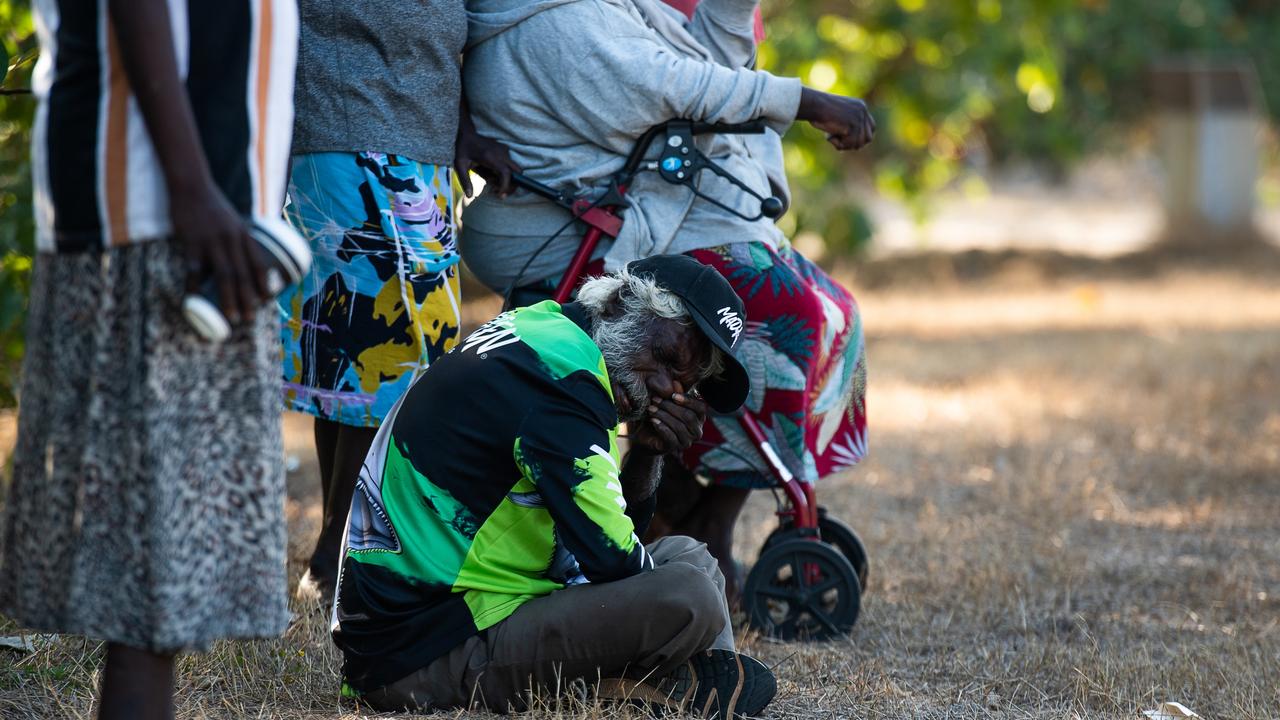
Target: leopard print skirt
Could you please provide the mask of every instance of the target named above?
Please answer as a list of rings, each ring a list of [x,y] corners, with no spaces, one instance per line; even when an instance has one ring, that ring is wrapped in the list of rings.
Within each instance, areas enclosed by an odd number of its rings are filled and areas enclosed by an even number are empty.
[[[157,652],[207,649],[216,638],[277,636],[287,626],[285,497],[281,442],[278,314],[265,310],[220,346],[205,343],[190,329],[180,311],[183,283],[182,259],[169,241],[155,241],[94,253],[38,256],[34,273],[20,403],[18,440],[0,535],[0,613],[33,630],[83,635]]]

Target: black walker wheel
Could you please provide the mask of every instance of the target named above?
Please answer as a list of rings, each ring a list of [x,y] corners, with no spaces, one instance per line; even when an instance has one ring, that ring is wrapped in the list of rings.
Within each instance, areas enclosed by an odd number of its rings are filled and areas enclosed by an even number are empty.
[[[783,540],[766,549],[748,575],[741,598],[751,626],[766,635],[785,640],[803,639],[823,640],[845,635],[852,629],[859,615],[861,589],[853,567],[845,556],[831,546],[821,542],[797,538]]]
[[[819,516],[819,532],[823,541],[832,545],[849,560],[857,575],[861,589],[866,590],[869,570],[869,558],[864,544],[856,532],[848,525],[834,516],[829,515],[826,508],[820,506],[818,510]],[[761,551],[761,557],[772,546],[784,540],[799,537],[791,522],[785,522],[772,532],[766,539]]]

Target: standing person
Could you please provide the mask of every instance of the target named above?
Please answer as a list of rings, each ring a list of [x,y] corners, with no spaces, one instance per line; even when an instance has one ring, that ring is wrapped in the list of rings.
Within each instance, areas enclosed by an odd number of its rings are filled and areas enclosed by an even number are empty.
[[[297,33],[296,7],[288,0],[230,0],[216,4],[178,0],[48,0],[34,4],[42,52],[34,74],[38,108],[32,154],[38,249],[34,272],[13,476],[0,547],[0,612],[38,631],[80,634],[107,641],[99,718],[172,718],[174,658],[181,650],[206,650],[215,639],[277,636],[287,625],[284,493],[278,403],[278,318],[269,305],[263,269],[252,251],[246,219],[279,217],[287,158]],[[182,296],[210,274],[218,280],[220,303],[234,330],[222,344],[206,343],[182,316]]]
[[[467,172],[473,163],[495,169],[503,191],[513,168],[504,148],[476,135],[461,98],[460,58],[467,30],[463,0],[390,1],[300,0],[301,27],[289,218],[309,241],[315,258],[312,270],[282,303],[289,316],[283,328],[285,407],[315,415],[314,436],[320,468],[323,511],[320,533],[298,594],[329,601],[336,580],[343,527],[356,478],[379,424],[416,374],[457,344],[460,324],[459,255],[455,246],[450,164],[456,164],[462,189],[471,194]]]
[[[769,128],[765,135],[699,137],[701,151],[759,196],[776,196],[789,203],[780,137],[794,121],[806,121],[825,134],[837,150],[859,149],[871,141],[876,125],[863,101],[802,87],[801,81],[755,70],[754,0],[701,0],[691,18],[658,0],[472,0],[465,77],[474,117],[480,130],[507,143],[531,179],[593,200],[601,197],[638,137],[651,126],[676,118],[727,124],[763,119]],[[773,221],[755,220],[760,202],[718,175],[704,171],[696,181],[700,195],[644,172],[629,185],[620,234],[596,252],[610,272],[639,257],[683,253],[720,271],[742,298],[747,319],[739,354],[751,372],[752,392],[745,405],[792,474],[807,484],[857,463],[865,455],[865,362],[861,321],[854,296],[796,251]],[[771,472],[734,416],[712,415],[700,441],[683,454],[685,472],[665,476],[651,533],[689,535],[705,542],[719,562],[731,601],[738,591],[738,570],[731,556],[733,529],[751,489],[774,486]],[[505,198],[486,191],[466,209],[462,247],[469,266],[482,281],[501,291],[517,285],[516,297],[529,297],[561,277],[582,234],[561,231],[572,218],[566,210],[532,193],[516,192]],[[693,480],[694,471],[712,480],[708,488]]]

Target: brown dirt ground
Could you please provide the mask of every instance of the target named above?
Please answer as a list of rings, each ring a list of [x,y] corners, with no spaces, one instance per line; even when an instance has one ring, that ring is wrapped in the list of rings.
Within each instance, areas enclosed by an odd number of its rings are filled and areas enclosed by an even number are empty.
[[[1179,700],[1208,718],[1280,718],[1280,272],[1275,251],[1259,250],[1222,258],[1129,258],[1107,263],[1042,256],[953,256],[880,263],[855,274],[869,342],[871,455],[861,467],[820,484],[821,501],[862,533],[874,562],[861,620],[848,640],[820,645],[774,643],[748,636],[745,646],[777,667],[781,690],[767,717],[1131,718],[1165,700]],[[364,717],[337,699],[337,660],[320,617],[304,612],[282,640],[220,645],[209,655],[183,658],[179,686],[180,713],[189,717]],[[0,650],[0,717],[88,717],[100,662],[99,646],[80,639],[40,640],[34,654]],[[308,420],[292,415],[285,420],[289,452],[302,461],[290,478],[289,516],[294,578],[317,526],[316,484]],[[740,526],[738,555],[750,562],[773,525],[771,496],[757,492]],[[582,700],[547,701],[528,717],[643,717],[636,712]],[[494,311],[492,299],[468,306],[472,323]],[[11,443],[13,418],[0,418],[0,443]]]

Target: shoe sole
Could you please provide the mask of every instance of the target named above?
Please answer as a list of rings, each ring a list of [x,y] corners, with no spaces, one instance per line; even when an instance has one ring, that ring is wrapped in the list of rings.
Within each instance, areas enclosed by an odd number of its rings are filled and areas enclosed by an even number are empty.
[[[710,719],[720,719],[753,717],[765,709],[776,694],[776,680],[770,670],[756,659],[727,650],[708,650],[676,668],[666,681],[673,683],[666,691],[646,682],[622,679],[602,679],[597,691],[599,698],[640,702],[650,706],[684,713],[691,712]],[[727,702],[721,702],[721,687],[728,692]]]
[[[727,720],[731,713],[734,718],[755,716],[765,709],[776,694],[776,680],[771,672],[764,664],[753,658],[735,652],[722,650],[712,650],[691,660],[698,679],[692,704],[705,718],[719,717]],[[718,688],[732,686],[728,702],[721,701]]]

